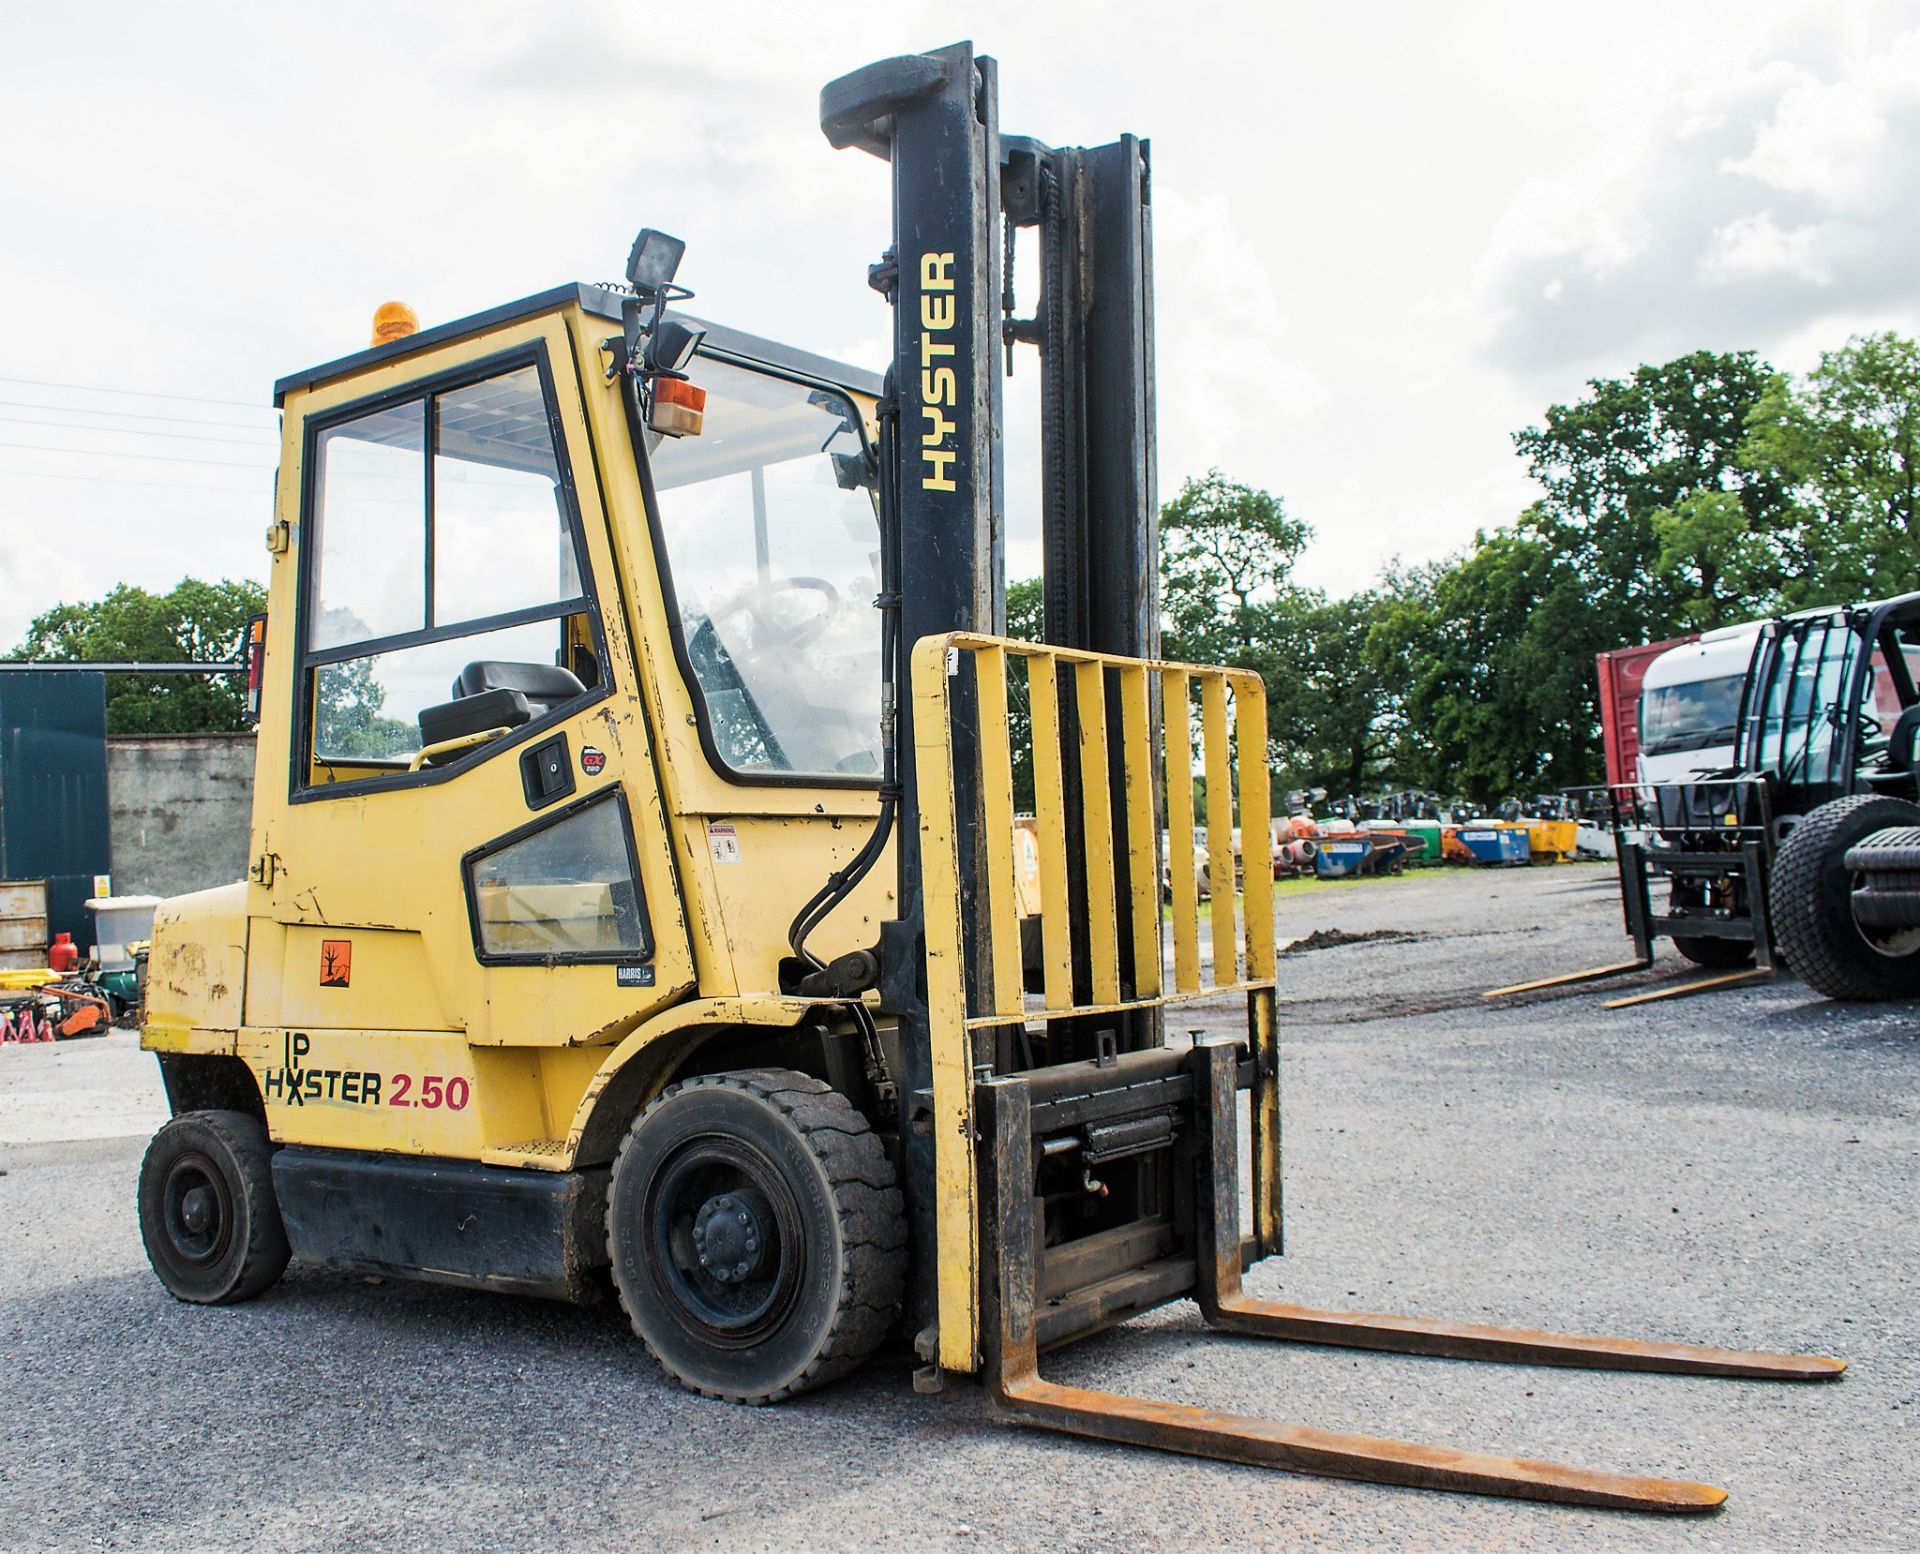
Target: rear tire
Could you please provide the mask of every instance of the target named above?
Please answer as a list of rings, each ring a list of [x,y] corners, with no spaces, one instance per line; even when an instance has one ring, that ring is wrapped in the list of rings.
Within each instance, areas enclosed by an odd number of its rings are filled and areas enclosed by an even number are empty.
[[[1899,799],[1867,794],[1840,799],[1812,810],[1779,847],[1772,876],[1773,927],[1784,955],[1807,984],[1831,999],[1875,1001],[1920,997],[1920,930],[1865,929],[1855,920],[1851,898],[1853,878],[1844,861],[1848,849],[1878,830],[1920,824],[1920,807]]]
[[[1752,964],[1755,949],[1750,941],[1703,936],[1675,936],[1673,940],[1676,949],[1686,958],[1703,967],[1719,969],[1734,969]]]
[[[655,1357],[681,1385],[710,1396],[751,1404],[776,1402],[849,1373],[878,1346],[898,1316],[907,1264],[903,1198],[880,1141],[848,1100],[820,1081],[793,1071],[763,1070],[696,1077],[667,1088],[632,1124],[614,1162],[607,1220],[613,1277],[631,1324]]]
[[[254,1298],[279,1280],[291,1254],[271,1181],[272,1146],[262,1123],[237,1111],[209,1110],[177,1115],[157,1132],[142,1162],[137,1195],[139,1225],[150,1261],[162,1284],[179,1300],[199,1304],[230,1304]]]

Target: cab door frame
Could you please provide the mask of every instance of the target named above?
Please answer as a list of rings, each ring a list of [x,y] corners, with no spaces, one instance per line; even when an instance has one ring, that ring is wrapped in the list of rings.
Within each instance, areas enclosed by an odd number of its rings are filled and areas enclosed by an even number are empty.
[[[525,1085],[474,1085],[475,1095],[523,1092],[523,1103],[460,1127],[415,1127],[400,1141],[354,1126],[314,1129],[315,1115],[268,1117],[277,1137],[476,1158],[487,1146],[563,1133],[577,1098],[572,1082],[513,1048],[574,1049],[583,1086],[600,1054],[577,1050],[613,1043],[692,989],[692,953],[617,568],[569,332],[558,310],[520,319],[294,392],[287,400],[277,515],[287,542],[274,556],[267,659],[288,667],[263,686],[249,925],[246,1036],[262,1073],[282,1062],[296,1028],[312,1049],[357,1043],[356,1068],[375,1067],[383,1049],[415,1061],[427,1041],[442,1072],[471,1073],[473,1064],[504,1061],[528,1070]],[[529,364],[537,364],[579,570],[581,597],[525,612],[535,622],[585,612],[591,621],[600,683],[564,706],[441,766],[327,784],[312,781],[313,664],[304,649],[310,587],[315,437],[328,425],[368,409]],[[462,862],[544,817],[522,790],[519,755],[562,731],[576,763],[576,796],[583,801],[619,789],[651,943],[641,979],[620,965],[482,960]],[[353,986],[322,990],[304,944],[320,932],[352,941],[353,984],[371,978],[363,1004]],[[321,1025],[320,993],[339,998],[348,1018]],[[478,634],[465,630],[421,636],[425,640]]]

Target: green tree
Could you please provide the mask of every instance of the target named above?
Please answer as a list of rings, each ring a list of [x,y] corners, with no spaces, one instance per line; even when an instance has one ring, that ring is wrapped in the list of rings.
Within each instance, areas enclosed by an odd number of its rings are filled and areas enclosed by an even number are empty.
[[[1204,477],[1187,479],[1178,495],[1162,507],[1160,562],[1164,653],[1169,659],[1225,665],[1259,672],[1267,692],[1269,756],[1280,763],[1314,741],[1302,724],[1307,702],[1301,693],[1303,661],[1299,631],[1301,621],[1318,597],[1294,582],[1291,572],[1311,536],[1311,527],[1287,514],[1280,497],[1227,479],[1216,469]]]
[[[1782,592],[1787,605],[1804,606],[1909,591],[1920,585],[1920,530],[1916,530],[1916,453],[1920,451],[1920,344],[1890,332],[1850,339],[1843,348],[1823,354],[1820,364],[1800,385],[1777,379],[1752,413],[1742,458],[1754,472],[1787,490],[1802,537],[1798,565],[1786,578]]]
[[[1024,666],[1009,670],[1008,701],[1009,736],[1012,752],[1014,805],[1016,813],[1031,815],[1036,807],[1031,743],[1031,700]],[[1035,578],[1009,582],[1006,591],[1006,637],[1037,643],[1043,641],[1043,580]]]
[[[1694,352],[1659,365],[1642,365],[1626,378],[1589,380],[1587,395],[1575,403],[1550,405],[1540,425],[1524,429],[1513,440],[1545,494],[1518,522],[1585,577],[1594,607],[1588,614],[1595,636],[1568,647],[1582,654],[1669,635],[1689,612],[1736,620],[1763,610],[1797,556],[1793,515],[1780,475],[1746,456],[1750,417],[1779,383],[1777,374],[1753,352]],[[1752,540],[1734,574],[1710,568],[1718,594],[1701,599],[1698,567],[1662,566],[1663,540],[1654,517],[1681,512],[1689,500],[1705,494],[1727,494],[1739,504]],[[1736,578],[1742,591],[1726,592]]]
[[[1366,654],[1378,674],[1398,681],[1405,722],[1397,773],[1420,786],[1489,804],[1515,793],[1584,783],[1597,765],[1598,738],[1593,712],[1593,660],[1567,648],[1592,632],[1591,603],[1581,574],[1525,525],[1476,537],[1473,548],[1462,556],[1402,577],[1382,599],[1366,641]]]
[[[1780,470],[1749,455],[1750,422],[1781,381],[1755,353],[1698,351],[1612,379],[1593,378],[1579,401],[1549,406],[1541,422],[1516,434],[1515,444],[1544,493],[1509,529],[1479,536],[1467,553],[1386,587],[1366,640],[1374,671],[1398,686],[1404,731],[1396,758],[1400,773],[1424,786],[1489,802],[1542,788],[1596,782],[1600,764],[1595,654],[1609,649],[1756,616],[1772,609],[1806,545]]]
[[[1160,510],[1163,649],[1170,658],[1260,669],[1264,676],[1277,666],[1285,648],[1276,631],[1276,604],[1298,601],[1300,591],[1290,575],[1312,532],[1308,525],[1287,515],[1280,497],[1230,480],[1215,468],[1204,477],[1186,479],[1179,494]]]
[[[7,656],[14,661],[238,662],[244,659],[247,618],[265,608],[265,589],[250,581],[202,582],[188,577],[164,595],[122,584],[96,602],[58,605],[33,619],[22,643]],[[247,729],[245,677],[229,674],[116,675],[107,682],[107,727],[109,734],[231,732]]]
[[[359,658],[325,666],[317,672],[315,723],[317,752],[325,758],[382,760],[407,755],[420,748],[418,724],[382,715],[387,689],[378,679],[376,658]]]
[[[1674,507],[1659,509],[1651,517],[1658,550],[1653,569],[1670,590],[1670,622],[1675,629],[1706,631],[1763,613],[1779,594],[1778,562],[1752,529],[1750,515],[1735,494],[1718,490],[1698,490],[1681,499]]]
[[[1315,593],[1285,599],[1279,607],[1280,630],[1291,646],[1287,656],[1292,683],[1283,698],[1288,715],[1284,735],[1288,742],[1278,753],[1284,787],[1323,787],[1336,796],[1369,792],[1387,777],[1396,742],[1398,710],[1394,679],[1368,650],[1369,638],[1385,607],[1383,595],[1372,590],[1338,600]]]

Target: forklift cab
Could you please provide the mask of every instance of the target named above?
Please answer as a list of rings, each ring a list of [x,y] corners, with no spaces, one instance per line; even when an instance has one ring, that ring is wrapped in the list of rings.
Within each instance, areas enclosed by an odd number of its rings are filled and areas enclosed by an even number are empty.
[[[807,1003],[781,994],[786,926],[828,873],[853,856],[878,814],[881,658],[872,441],[876,375],[708,324],[684,372],[702,409],[645,419],[610,364],[624,359],[622,292],[569,285],[288,377],[275,386],[284,431],[263,662],[250,874],[247,883],[170,902],[158,914],[146,1037],[181,1096],[240,1097],[281,1145],[388,1152],[551,1170],[603,1161],[613,1145],[588,1127],[603,1096],[628,1109],[720,1031],[713,1001],[748,999],[769,1028],[809,1027],[793,1067],[863,1071]],[[874,941],[890,897],[877,876],[824,923],[816,943],[831,956]]]
[[[1745,742],[1746,769],[1767,781],[1771,811],[1785,827],[1822,803],[1860,791],[1917,800],[1915,746],[1920,726],[1920,593],[1873,604],[1807,613],[1775,621],[1763,632],[1749,684]]]

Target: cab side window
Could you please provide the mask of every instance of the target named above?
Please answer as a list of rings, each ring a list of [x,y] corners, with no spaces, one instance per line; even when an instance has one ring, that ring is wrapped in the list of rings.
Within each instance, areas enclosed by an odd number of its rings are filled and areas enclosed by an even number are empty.
[[[363,779],[450,763],[504,732],[553,713],[588,693],[564,648],[592,636],[578,537],[539,366],[531,362],[324,423],[312,434],[303,659],[310,731],[309,780],[317,784]]]

